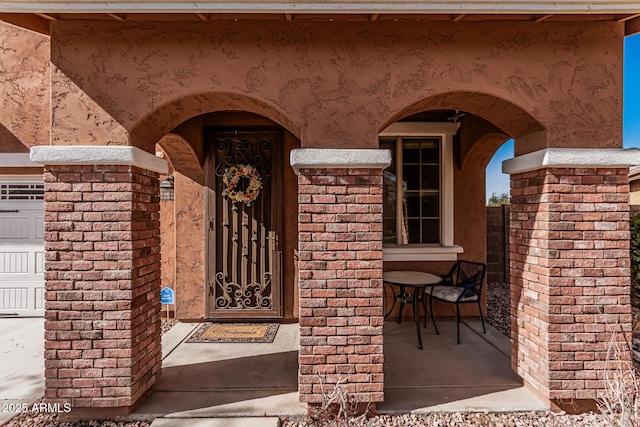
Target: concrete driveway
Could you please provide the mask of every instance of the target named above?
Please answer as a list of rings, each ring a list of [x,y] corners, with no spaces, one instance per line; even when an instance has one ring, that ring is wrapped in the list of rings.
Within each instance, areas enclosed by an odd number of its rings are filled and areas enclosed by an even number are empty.
[[[20,404],[30,404],[44,395],[44,318],[4,318],[0,317],[0,425],[4,424],[18,413],[14,412]]]

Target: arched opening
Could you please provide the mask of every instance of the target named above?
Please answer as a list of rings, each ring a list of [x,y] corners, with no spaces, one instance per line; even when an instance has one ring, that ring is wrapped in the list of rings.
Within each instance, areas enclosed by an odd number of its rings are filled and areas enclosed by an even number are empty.
[[[180,345],[165,350],[161,377],[152,391],[156,393],[140,409],[141,413],[206,410],[213,414],[227,414],[229,410],[248,416],[246,408],[236,402],[252,401],[252,407],[262,407],[262,413],[275,413],[278,409],[270,406],[269,401],[276,398],[294,413],[300,412],[297,391],[299,332],[297,321],[297,286],[295,253],[297,244],[297,180],[286,160],[291,150],[300,146],[300,141],[284,127],[267,117],[246,111],[217,111],[200,113],[176,125],[157,141],[156,152],[169,161],[169,173],[161,181],[171,175],[173,187],[173,200],[160,200],[162,248],[161,288],[169,287],[174,291],[175,304],[163,305],[163,312],[179,321],[168,333],[176,336]],[[261,183],[260,194],[249,204],[233,201],[222,192],[229,189],[223,179],[229,168],[252,163],[259,155],[270,156],[268,165],[255,166]],[[279,259],[271,259],[271,266],[278,268],[279,282],[271,281],[268,296],[273,303],[269,308],[258,305],[267,298],[255,286],[256,276],[250,267],[264,262],[272,254],[259,254],[260,243],[277,245]],[[188,402],[173,401],[161,408],[154,406],[166,396],[183,392],[198,393]],[[261,203],[277,216],[270,224],[253,211]],[[216,302],[226,297],[234,300],[230,307],[216,306]],[[277,183],[266,177],[267,173],[278,175]],[[270,207],[275,204],[282,207],[277,213]],[[216,279],[226,281],[216,289]],[[193,321],[205,322],[195,329]],[[147,122],[139,128],[149,129]]]
[[[510,176],[501,172],[502,162],[513,157],[514,151],[514,141],[510,139],[497,150],[486,167],[486,195],[487,205],[486,209],[487,255],[487,322],[507,337],[511,337],[511,326],[509,276],[509,229],[510,207]]]
[[[455,263],[461,260],[487,264],[486,201],[485,170],[495,152],[510,138],[544,133],[542,127],[533,117],[508,102],[485,95],[453,93],[431,98],[408,108],[380,133],[380,148],[390,148],[394,159],[383,175],[385,180],[383,192],[384,275],[394,271],[430,273],[444,278]],[[455,305],[434,299],[431,311],[431,300],[425,286],[418,291],[418,323],[410,305],[401,313],[401,302],[415,291],[385,283],[385,402],[378,407],[380,411],[448,409],[462,410],[470,405],[491,410],[495,393],[533,394],[524,389],[521,378],[511,369],[511,341],[485,321],[485,334],[478,309],[487,314],[487,278],[485,273],[477,304],[460,304],[461,323],[457,324]],[[435,317],[434,323],[423,310],[422,299]],[[532,409],[544,407],[544,403],[532,397]],[[468,294],[468,301],[475,300],[475,296]],[[421,335],[423,348],[418,348]]]
[[[130,132],[130,139],[133,144],[150,152],[156,142],[165,135],[178,127],[182,127],[187,123],[193,123],[198,117],[216,112],[227,112],[231,111],[253,113],[276,123],[300,139],[300,130],[299,125],[290,120],[277,106],[269,104],[264,101],[239,94],[229,93],[200,93],[178,99],[163,105],[145,116],[140,118],[132,128]],[[195,152],[203,162],[203,152],[194,146]]]
[[[269,316],[261,318],[295,320],[297,316],[297,291],[294,285],[294,250],[297,241],[296,216],[296,179],[287,161],[290,150],[299,147],[299,128],[275,106],[265,101],[233,93],[199,93],[168,102],[138,120],[129,133],[132,144],[149,151],[158,143],[175,169],[174,192],[176,211],[176,265],[183,265],[182,272],[176,271],[176,283],[198,283],[188,295],[185,303],[177,302],[177,316],[186,319],[240,318],[261,317],[260,309],[253,314],[246,313],[230,315],[226,312],[211,310],[216,304],[216,264],[222,264],[219,256],[225,246],[239,244],[237,266],[225,268],[226,273],[237,278],[246,273],[249,278],[258,274],[249,268],[244,269],[245,273],[235,272],[244,268],[242,262],[260,267],[262,260],[253,260],[255,237],[261,245],[272,240],[282,254],[278,260],[265,259],[264,264],[274,264],[287,288],[287,292],[280,292],[278,305]],[[236,224],[232,218],[223,219],[221,211],[216,214],[215,199],[222,197],[220,204],[229,199],[227,184],[222,183],[224,170],[236,163],[246,163],[264,154],[257,140],[250,136],[264,131],[270,132],[279,140],[273,144],[274,153],[269,155],[278,176],[274,178],[274,197],[262,186],[255,201],[260,203],[270,199],[278,199],[278,206],[268,207],[266,215],[271,215],[284,225],[277,225],[279,236],[272,238],[265,229],[263,235],[260,230],[243,230],[244,224],[256,222],[251,218],[237,218],[238,229],[230,230]],[[226,132],[226,143],[254,147],[254,153],[242,152],[234,148],[226,153],[218,153],[218,161],[224,156],[228,164],[217,171],[212,163],[220,137]],[[240,203],[236,202],[227,204],[236,211],[255,207],[257,203]],[[216,248],[212,241],[218,238],[225,232],[230,241]],[[271,173],[272,165],[258,167],[258,173]],[[183,236],[198,236],[196,243]],[[216,227],[224,222],[228,232]],[[223,300],[234,300],[239,299],[228,295]],[[179,242],[182,237],[185,241],[182,250]],[[210,238],[207,230],[212,231],[215,236]],[[230,164],[225,157],[234,157]],[[181,260],[181,253],[189,254]]]

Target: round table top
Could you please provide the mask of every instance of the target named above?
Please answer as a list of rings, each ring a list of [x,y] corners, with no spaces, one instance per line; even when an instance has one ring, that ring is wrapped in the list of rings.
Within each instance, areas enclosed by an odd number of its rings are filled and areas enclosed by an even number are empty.
[[[390,283],[399,285],[418,286],[424,286],[436,284],[442,281],[441,277],[434,274],[416,271],[388,271],[383,273],[383,281]]]

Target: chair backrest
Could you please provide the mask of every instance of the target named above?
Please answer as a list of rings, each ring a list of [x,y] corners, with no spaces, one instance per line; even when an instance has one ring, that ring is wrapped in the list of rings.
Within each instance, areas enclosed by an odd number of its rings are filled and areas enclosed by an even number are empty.
[[[461,298],[467,298],[476,296],[480,296],[483,283],[487,268],[486,264],[470,261],[458,260],[454,266],[453,286],[455,286],[467,288]]]

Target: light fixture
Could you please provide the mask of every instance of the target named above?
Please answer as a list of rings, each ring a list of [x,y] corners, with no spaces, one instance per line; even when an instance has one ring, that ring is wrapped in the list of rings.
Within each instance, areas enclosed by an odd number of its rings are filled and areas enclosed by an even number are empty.
[[[172,175],[168,175],[160,184],[160,200],[174,200],[174,178]]]

